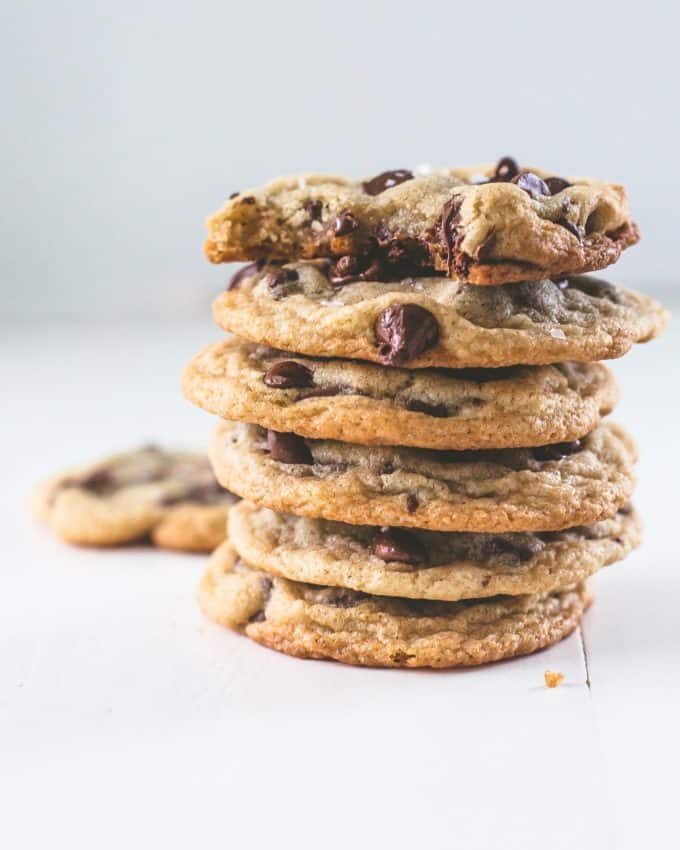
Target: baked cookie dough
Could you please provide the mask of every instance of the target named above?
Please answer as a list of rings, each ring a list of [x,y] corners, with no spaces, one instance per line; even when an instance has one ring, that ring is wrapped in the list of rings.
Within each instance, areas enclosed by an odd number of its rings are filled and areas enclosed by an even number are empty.
[[[297,657],[337,660],[349,664],[385,667],[453,667],[472,666],[530,653],[560,641],[576,628],[591,598],[585,584],[540,595],[492,597],[488,599],[451,602],[403,599],[369,595],[342,588],[313,585],[270,576],[247,566],[228,542],[214,552],[199,587],[198,600],[205,614],[218,623],[240,631],[259,643]]]
[[[360,281],[338,287],[333,284],[323,263],[294,263],[286,267],[247,266],[233,286],[217,298],[212,307],[216,321],[223,328],[255,343],[310,355],[359,359],[395,366],[464,368],[599,360],[621,357],[637,342],[645,342],[657,336],[665,327],[667,312],[653,299],[590,277],[517,283],[488,288],[468,285],[440,277],[408,278],[395,282]]]
[[[496,534],[427,531],[399,528],[360,526],[277,513],[244,501],[231,510],[228,524],[230,541],[245,562],[274,576],[313,584],[348,588],[370,594],[421,599],[450,600],[544,593],[581,582],[600,569],[625,558],[641,541],[641,522],[631,506],[625,506],[613,518],[556,532]]]
[[[286,513],[363,525],[409,526],[444,531],[480,531],[492,533],[555,530],[594,522],[610,517],[629,500],[634,485],[633,466],[636,456],[633,440],[618,426],[607,422],[579,441],[533,448],[461,452],[391,447],[368,447],[332,441],[306,440],[294,434],[269,431],[254,425],[224,421],[218,426],[209,452],[217,478],[223,486],[256,504]]]
[[[639,241],[638,229],[631,219],[623,186],[585,178],[561,178],[542,170],[523,168],[507,157],[495,166],[446,170],[416,175],[406,170],[386,172],[368,180],[358,181],[334,176],[312,175],[280,178],[259,189],[236,193],[219,212],[208,218],[207,258],[216,263],[237,260],[317,258],[333,258],[333,275],[340,280],[360,276],[383,280],[432,269],[475,284],[497,284],[601,269],[616,261],[623,249]]]
[[[387,368],[364,362],[302,357],[231,338],[210,346],[194,357],[183,373],[182,386],[186,398],[219,417],[250,422],[279,431],[292,432],[310,438],[349,441],[365,445],[400,445],[439,449],[469,449],[531,446],[574,440],[595,429],[601,417],[611,411],[619,396],[612,373],[601,363],[565,363],[552,366],[450,371]]]
[[[84,468],[69,471],[53,477],[37,486],[30,497],[33,514],[59,537],[68,542],[88,546],[116,546],[150,537],[154,544],[163,548],[201,552],[210,552],[225,539],[227,513],[237,498],[219,486],[204,455],[185,452],[168,452],[153,445],[119,454]]]

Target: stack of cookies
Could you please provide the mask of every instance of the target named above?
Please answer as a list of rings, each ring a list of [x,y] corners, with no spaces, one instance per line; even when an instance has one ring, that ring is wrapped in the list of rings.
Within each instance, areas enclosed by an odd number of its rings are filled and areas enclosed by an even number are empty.
[[[219,483],[245,499],[229,512],[229,540],[214,553],[199,590],[206,615],[270,647],[301,657],[328,658],[360,665],[450,667],[472,665],[532,652],[566,637],[578,624],[590,600],[585,580],[599,569],[622,559],[640,542],[640,522],[630,503],[636,454],[632,439],[619,426],[603,420],[618,400],[614,378],[600,360],[618,357],[662,331],[667,315],[652,299],[583,274],[607,266],[639,238],[622,187],[594,180],[556,177],[505,158],[490,168],[456,169],[415,175],[408,170],[388,171],[364,182],[325,176],[279,179],[261,189],[237,194],[210,220],[206,254],[212,262],[255,261],[238,271],[213,307],[217,323],[235,335],[200,352],[184,371],[183,386],[187,398],[221,418],[210,453]]]

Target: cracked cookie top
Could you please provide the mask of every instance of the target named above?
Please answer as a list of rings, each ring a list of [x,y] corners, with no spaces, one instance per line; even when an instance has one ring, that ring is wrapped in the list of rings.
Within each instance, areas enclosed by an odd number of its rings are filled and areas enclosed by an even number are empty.
[[[238,273],[229,289],[216,299],[213,309],[217,324],[247,340],[302,354],[362,359],[405,368],[439,367],[458,368],[553,363],[572,360],[589,362],[620,357],[635,343],[650,340],[663,331],[668,315],[655,300],[590,276],[516,283],[495,287],[478,287],[440,277],[408,278],[395,282],[359,281],[336,287],[329,275],[327,263],[303,262],[282,266],[250,266]]]
[[[289,261],[304,258],[330,257],[336,280],[395,278],[438,271],[452,278],[478,284],[497,284],[598,270],[616,261],[622,250],[638,241],[638,230],[630,217],[625,190],[619,185],[586,178],[562,178],[544,170],[522,167],[508,156],[493,166],[448,169],[419,175],[402,168],[362,180],[320,175],[279,178],[261,188],[235,193],[220,211],[209,217],[205,252],[212,262],[268,259]]]
[[[252,422],[281,432],[291,431],[306,437],[351,441],[366,445],[403,445],[440,449],[466,449],[540,445],[577,439],[595,428],[602,416],[611,410],[619,394],[611,372],[601,363],[565,363],[557,365],[458,370],[432,369],[413,370],[386,367],[359,361],[304,357],[231,338],[210,346],[194,357],[181,376],[185,397],[219,417]]]
[[[308,440],[291,433],[280,433],[241,423],[224,422],[218,426],[209,453],[219,482],[242,497],[277,511],[356,524],[407,526],[436,530],[500,532],[553,530],[590,523],[612,516],[629,500],[634,484],[633,467],[637,455],[633,441],[619,426],[607,422],[581,440],[533,448],[474,451],[438,451],[389,447],[369,447],[324,440]]]

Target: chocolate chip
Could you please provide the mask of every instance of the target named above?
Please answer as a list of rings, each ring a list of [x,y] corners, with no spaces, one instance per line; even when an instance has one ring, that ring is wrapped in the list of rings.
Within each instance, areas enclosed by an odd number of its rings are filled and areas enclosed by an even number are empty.
[[[364,191],[371,196],[377,195],[388,189],[414,178],[411,170],[401,169],[396,170],[386,171],[381,173],[362,184]]]
[[[566,229],[573,235],[580,240],[582,238],[583,234],[579,226],[573,222],[567,219],[562,219],[555,222]]]
[[[313,460],[311,452],[304,440],[298,435],[291,433],[284,433],[268,430],[267,433],[267,445],[273,459],[280,462],[290,464],[312,464]]]
[[[77,486],[89,492],[95,493],[99,493],[115,484],[115,477],[113,471],[107,468],[101,468],[95,470],[83,478],[77,480]]]
[[[241,199],[240,203],[248,205],[252,205],[256,203],[256,201],[255,197],[251,196],[246,196]]]
[[[309,214],[311,221],[320,221],[322,216],[323,204],[321,200],[311,200],[304,203],[304,209]]]
[[[374,327],[380,361],[387,365],[398,365],[417,357],[437,343],[439,338],[439,327],[436,319],[429,311],[418,305],[398,303],[392,305],[381,312],[376,320]]]
[[[383,561],[403,563],[413,566],[422,566],[428,563],[427,551],[415,535],[403,529],[383,527],[373,535],[372,552]]]
[[[276,363],[267,370],[263,378],[263,382],[268,386],[274,388],[289,388],[308,387],[313,385],[313,376],[312,372],[309,368],[298,362],[289,360]]]
[[[524,562],[529,560],[544,549],[545,545],[539,538],[516,537],[493,537],[486,541],[482,547],[484,559],[493,558],[514,562]]]
[[[391,460],[387,460],[380,464],[379,471],[379,475],[390,475],[394,473],[396,468],[394,462]]]
[[[240,192],[237,191],[232,193],[229,196],[229,200],[233,200],[235,198],[239,196]]]
[[[629,515],[633,512],[632,504],[628,503],[618,509],[618,513],[625,516]]]
[[[418,508],[420,504],[418,497],[414,494],[408,494],[406,498],[406,508],[408,513],[411,514],[415,513]]]
[[[423,413],[430,416],[440,418],[448,416],[448,408],[442,403],[438,403],[434,404],[416,399],[411,399],[406,402],[406,409],[410,411]]]
[[[296,270],[288,268],[274,268],[266,273],[263,280],[270,289],[273,290],[281,287],[287,283],[298,280],[299,276]]]
[[[572,441],[553,444],[533,448],[532,451],[534,458],[539,461],[550,461],[559,460],[567,456],[575,453],[581,449],[581,440]]]
[[[351,255],[344,255],[338,259],[335,265],[334,274],[331,279],[338,278],[343,278],[353,276],[359,273],[360,269],[360,265],[358,257]]]
[[[519,174],[519,166],[515,159],[508,157],[504,157],[499,160],[496,167],[493,180],[497,182],[509,182]]]
[[[572,185],[570,182],[560,177],[554,176],[546,179],[545,182],[551,195],[557,194]]]
[[[226,291],[230,291],[237,288],[244,279],[251,277],[260,271],[265,266],[265,261],[261,259],[255,262],[245,266],[240,269],[235,273],[227,284]]]
[[[345,236],[355,231],[359,226],[355,217],[348,211],[342,211],[336,218],[333,225],[333,229],[336,236]]]
[[[523,172],[512,179],[512,183],[529,194],[534,200],[538,200],[541,196],[549,196],[551,193],[545,181],[532,172]]]
[[[440,238],[446,247],[447,253],[447,269],[449,276],[454,269],[464,276],[466,272],[466,258],[457,256],[457,248],[463,237],[459,232],[460,212],[463,201],[462,197],[454,195],[450,200],[445,203],[442,209],[439,231]]]

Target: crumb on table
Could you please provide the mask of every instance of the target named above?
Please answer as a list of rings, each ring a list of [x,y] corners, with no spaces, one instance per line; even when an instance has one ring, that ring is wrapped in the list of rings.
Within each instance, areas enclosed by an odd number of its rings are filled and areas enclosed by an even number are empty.
[[[549,671],[545,671],[544,675],[544,679],[546,687],[550,688],[554,688],[558,687],[565,678],[563,673],[559,672]]]

